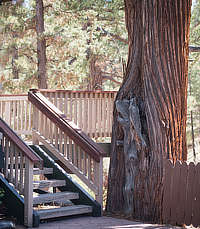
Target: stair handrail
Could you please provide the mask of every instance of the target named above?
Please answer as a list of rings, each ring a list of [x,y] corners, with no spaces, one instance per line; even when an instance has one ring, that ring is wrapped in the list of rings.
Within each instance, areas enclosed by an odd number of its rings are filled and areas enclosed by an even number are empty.
[[[16,146],[23,152],[26,157],[36,165],[41,168],[43,167],[43,161],[20,137],[11,129],[7,123],[0,118],[0,132],[2,133],[11,139]]]
[[[0,138],[1,150],[4,155],[5,159],[5,163],[3,167],[3,173],[5,177],[9,182],[13,184],[15,188],[19,191],[19,193],[24,195],[24,225],[28,227],[33,227],[33,168],[35,164],[41,168],[43,167],[43,160],[38,156],[34,152],[5,122],[1,117],[0,119]],[[10,158],[10,163],[9,161]]]
[[[71,120],[67,119],[66,115],[61,112],[58,108],[49,101],[46,97],[41,94],[39,90],[35,89],[31,89],[28,93],[28,100],[34,105],[44,114],[52,121],[62,129],[65,133],[69,135],[72,140],[78,145],[93,158],[96,162],[100,162],[100,157],[103,157],[107,154],[94,142],[79,128],[74,124]]]

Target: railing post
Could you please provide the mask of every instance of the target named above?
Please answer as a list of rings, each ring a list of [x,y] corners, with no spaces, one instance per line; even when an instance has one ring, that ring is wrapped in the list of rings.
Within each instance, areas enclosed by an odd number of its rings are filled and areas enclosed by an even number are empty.
[[[25,163],[25,170],[24,187],[24,225],[28,227],[32,227],[33,223],[33,164],[26,156]]]
[[[32,135],[32,141],[34,145],[39,145],[39,142],[35,134],[35,131],[38,131],[39,114],[38,112],[39,112],[33,104],[33,120]]]
[[[95,176],[96,180],[96,184],[98,188],[98,194],[96,196],[97,203],[98,201],[101,205],[101,211],[103,208],[103,158],[104,157],[100,156],[100,161],[101,162],[97,163],[96,169],[97,167],[95,174],[96,172]]]

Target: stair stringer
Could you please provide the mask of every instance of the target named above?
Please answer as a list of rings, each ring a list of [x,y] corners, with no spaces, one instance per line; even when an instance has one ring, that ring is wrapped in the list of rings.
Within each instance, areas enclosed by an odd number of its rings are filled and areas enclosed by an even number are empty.
[[[0,176],[0,187],[4,189],[5,193],[4,197],[3,198],[3,202],[6,206],[8,210],[8,215],[16,217],[18,223],[23,225],[24,223],[24,200],[15,189],[12,185],[10,185],[6,179],[1,175]],[[39,227],[39,225],[40,221],[39,216],[36,211],[33,210],[33,227]]]
[[[48,154],[48,149],[47,149],[43,146],[38,146],[32,145],[31,147],[43,160],[44,167],[54,168],[53,169],[53,174],[45,174],[46,179],[52,179],[65,180],[66,182],[66,186],[59,187],[57,188],[61,191],[66,191],[75,192],[79,193],[79,199],[75,200],[70,200],[76,205],[89,205],[93,207],[93,210],[92,215],[96,217],[101,216],[102,216],[101,205],[84,190],[78,183],[73,180],[72,180],[71,176],[64,171]]]

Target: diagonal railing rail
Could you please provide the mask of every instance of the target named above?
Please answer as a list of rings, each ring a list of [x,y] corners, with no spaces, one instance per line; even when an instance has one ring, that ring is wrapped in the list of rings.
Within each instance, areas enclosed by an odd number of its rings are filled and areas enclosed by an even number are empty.
[[[33,166],[36,165],[42,168],[42,159],[34,153],[34,152],[5,122],[0,118],[0,143],[2,150],[3,155],[4,153],[4,165],[2,171],[4,176],[8,181],[14,185],[15,189],[19,191],[20,194],[24,196],[24,224],[29,227],[32,227],[33,221]]]
[[[33,131],[34,143],[42,142],[58,160],[60,165],[65,169],[70,171],[79,177],[90,190],[94,192],[97,201],[102,204],[103,182],[103,157],[106,153],[93,141],[76,125],[72,121],[68,119],[64,113],[63,113],[37,90],[30,90],[28,94],[28,100],[32,103],[34,116],[33,123]]]

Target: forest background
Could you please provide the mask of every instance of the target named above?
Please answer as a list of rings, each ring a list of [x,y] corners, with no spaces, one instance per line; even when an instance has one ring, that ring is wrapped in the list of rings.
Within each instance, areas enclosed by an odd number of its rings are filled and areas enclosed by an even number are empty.
[[[36,29],[37,24],[36,5],[36,1],[33,0],[3,1],[0,7],[0,90],[2,94],[19,94],[26,93],[29,89],[38,87],[38,66],[37,43],[38,39],[44,40],[46,48],[46,78],[48,89],[89,90],[118,90],[123,78],[123,70],[126,64],[128,50],[127,33],[124,18],[124,4],[123,0],[63,0],[58,1],[48,0],[39,1],[43,4],[44,16],[44,32],[38,36]],[[188,114],[187,137],[189,151],[188,160],[195,158],[195,161],[200,161],[200,56],[200,52],[190,52],[189,61],[188,107]],[[193,1],[190,35],[190,46],[195,47],[200,47],[200,0]]]

